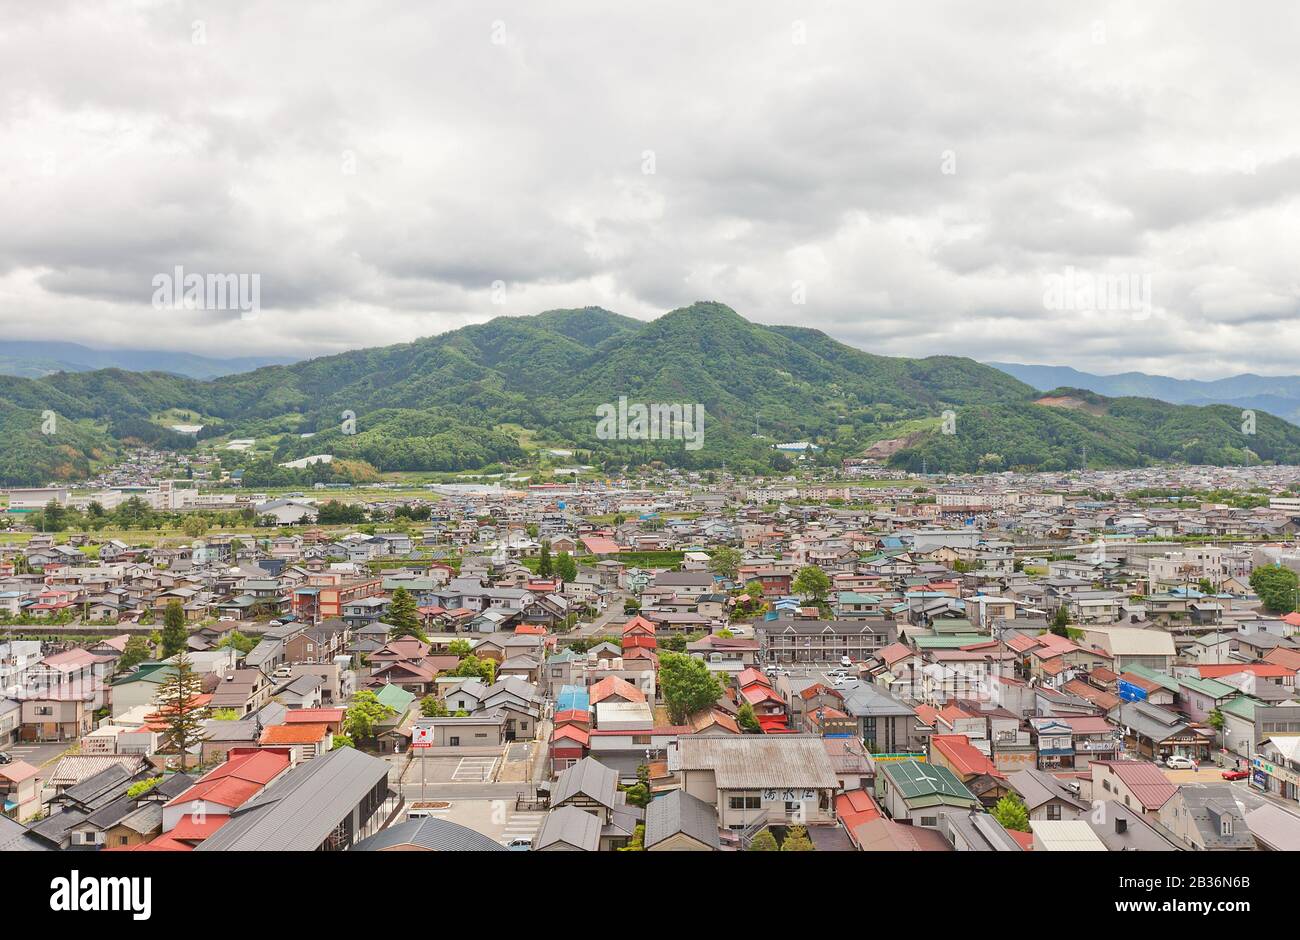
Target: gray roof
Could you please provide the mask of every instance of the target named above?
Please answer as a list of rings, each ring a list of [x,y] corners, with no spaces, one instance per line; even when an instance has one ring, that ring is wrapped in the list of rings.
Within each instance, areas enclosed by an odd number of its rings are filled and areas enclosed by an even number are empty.
[[[1032,810],[1053,800],[1063,801],[1081,811],[1089,808],[1087,804],[1061,780],[1046,772],[1035,768],[1026,768],[1007,775],[1007,782],[1020,796],[1028,809]]]
[[[89,814],[82,810],[74,808],[66,808],[59,812],[55,812],[29,827],[29,832],[34,835],[42,837],[57,846],[61,846],[68,837],[68,831],[86,819]]]
[[[1190,819],[1197,829],[1207,849],[1252,849],[1256,847],[1254,838],[1236,801],[1231,787],[1225,784],[1207,785],[1184,785],[1179,788]],[[1231,824],[1231,834],[1224,835],[1222,823],[1225,819]]]
[[[406,821],[391,826],[356,844],[352,851],[378,851],[399,846],[410,846],[429,851],[506,851],[505,847],[474,830],[451,821],[430,816]]]
[[[49,851],[53,850],[51,846],[31,836],[27,827],[16,821],[6,816],[0,815],[0,852],[19,851]]]
[[[1140,814],[1114,800],[1104,801],[1104,813],[1086,812],[1077,817],[1087,823],[1109,851],[1179,851],[1179,846],[1163,835],[1144,820]],[[1117,829],[1122,821],[1125,831],[1121,834]]]
[[[838,780],[820,737],[811,735],[773,735],[681,736],[676,752],[669,751],[670,770],[713,770],[718,789],[801,788],[837,788]]]
[[[551,803],[557,805],[579,794],[587,796],[606,807],[614,807],[616,803],[618,772],[587,756],[560,774],[552,789]]]
[[[135,775],[120,764],[113,764],[74,786],[70,787],[61,794],[61,800],[80,805],[93,812],[109,804],[124,794],[133,781]]]
[[[126,827],[142,835],[147,835],[161,828],[163,817],[163,810],[162,803],[155,801],[139,803],[136,808],[121,819],[118,824]]]
[[[535,840],[534,849],[540,850],[562,843],[583,851],[598,851],[602,825],[595,815],[571,806],[555,808],[549,812]]]
[[[654,799],[646,809],[644,845],[647,849],[678,833],[682,833],[716,850],[720,845],[717,814],[715,807],[681,790],[673,790]]]
[[[953,842],[952,833],[956,832],[961,834],[967,851],[1006,851],[1021,852],[1023,848],[992,815],[982,812],[957,811],[942,811],[945,827],[945,835]]]
[[[853,717],[907,716],[916,714],[915,709],[907,705],[876,686],[860,682],[855,686],[841,692],[844,698],[844,710]]]
[[[195,851],[312,851],[318,848],[338,823],[351,812],[368,792],[388,777],[389,764],[347,746],[300,764],[231,814],[231,820],[197,847]]]

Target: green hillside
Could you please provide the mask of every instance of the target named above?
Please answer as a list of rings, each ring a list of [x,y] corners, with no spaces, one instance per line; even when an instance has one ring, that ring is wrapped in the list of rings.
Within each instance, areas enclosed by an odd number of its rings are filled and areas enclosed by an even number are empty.
[[[1199,463],[1300,462],[1300,428],[1260,412],[1254,434],[1243,434],[1240,410],[1225,406],[1192,407],[1134,398],[1111,399],[1070,388],[1044,395],[1002,371],[959,357],[902,358],[877,356],[842,344],[814,329],[753,324],[722,304],[705,302],[674,311],[647,323],[594,307],[499,319],[410,343],[367,349],[205,381],[114,369],[25,379],[0,376],[0,482],[13,485],[72,478],[131,439],[167,448],[194,445],[149,423],[150,417],[179,407],[205,416],[203,439],[230,436],[276,441],[275,455],[257,472],[276,475],[273,463],[324,451],[386,471],[453,471],[527,464],[541,447],[573,450],[580,459],[615,467],[658,460],[670,465],[761,471],[786,469],[790,458],[773,450],[774,442],[809,440],[819,445],[818,462],[837,462],[874,442],[920,432],[890,462],[909,469],[956,472],[983,469],[1062,469],[1079,466],[1084,450],[1093,467],[1137,466],[1166,460]],[[633,402],[703,404],[706,411],[703,449],[686,451],[681,441],[598,440],[596,408],[622,396]],[[54,441],[39,434],[40,413],[47,408],[74,422]],[[945,410],[955,412],[955,434],[943,434]],[[344,434],[343,413],[356,415],[355,434]]]

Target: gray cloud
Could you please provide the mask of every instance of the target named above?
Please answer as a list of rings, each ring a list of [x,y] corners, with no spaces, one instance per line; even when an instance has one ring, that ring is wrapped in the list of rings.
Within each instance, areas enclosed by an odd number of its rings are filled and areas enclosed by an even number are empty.
[[[1294,127],[1297,10],[1279,0],[1240,12],[1208,1],[1050,6],[1032,2],[842,5],[813,0],[607,6],[596,2],[263,4],[229,3],[0,4],[0,323],[5,335],[205,352],[310,354],[410,339],[498,316],[595,303],[644,319],[700,298],[720,299],[757,321],[813,326],[874,352],[1062,363],[1093,371],[1137,369],[1191,377],[1242,371],[1292,372],[1300,331],[1293,247],[1299,234],[1300,134]],[[151,278],[180,264],[189,272],[260,274],[264,313],[255,319],[151,307]],[[1154,317],[1046,309],[1044,283],[1069,267],[1089,275],[1151,274]]]

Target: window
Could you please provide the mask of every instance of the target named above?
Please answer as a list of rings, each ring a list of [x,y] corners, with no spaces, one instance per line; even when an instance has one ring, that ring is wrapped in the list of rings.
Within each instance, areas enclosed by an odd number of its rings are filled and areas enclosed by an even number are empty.
[[[729,808],[736,810],[742,810],[757,809],[761,808],[761,799],[757,796],[733,796],[729,798]]]
[[[1229,837],[1233,835],[1233,822],[1231,818],[1225,815],[1226,816],[1221,817],[1221,835],[1225,837]]]
[[[937,827],[937,817],[931,816],[927,817],[923,815],[920,819],[920,825],[923,827]]]
[[[1061,820],[1061,808],[1059,805],[1049,804],[1046,811],[1048,813],[1046,818],[1050,821],[1057,821]]]

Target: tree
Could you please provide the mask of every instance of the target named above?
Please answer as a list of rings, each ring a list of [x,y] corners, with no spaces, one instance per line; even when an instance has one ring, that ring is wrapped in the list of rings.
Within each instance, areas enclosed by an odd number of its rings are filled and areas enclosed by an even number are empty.
[[[740,565],[743,559],[743,555],[738,549],[728,546],[723,546],[714,550],[711,555],[708,566],[710,571],[729,581],[733,581],[737,578]]]
[[[430,694],[421,699],[420,705],[422,717],[431,718],[439,718],[448,716],[448,710],[444,702],[439,699],[434,695]]]
[[[778,851],[779,848],[776,839],[768,829],[765,828],[755,835],[749,847],[749,851]]]
[[[378,701],[373,691],[365,690],[357,692],[345,714],[342,729],[345,735],[354,740],[371,740],[375,737],[378,724],[394,714],[394,710]]]
[[[463,657],[469,655],[472,649],[472,645],[469,640],[461,639],[454,639],[448,645],[448,652],[459,657]]]
[[[241,656],[245,656],[256,647],[257,641],[245,635],[238,631],[232,631],[229,635],[222,639],[217,645],[218,649],[230,647],[235,649]]]
[[[472,654],[460,660],[456,667],[448,672],[447,676],[478,678],[486,684],[490,684],[494,681],[496,662],[489,658],[480,658]]]
[[[123,653],[118,662],[118,671],[127,672],[133,669],[139,664],[150,659],[151,653],[151,648],[146,638],[139,635],[132,635],[127,641],[123,649]]]
[[[403,587],[397,587],[393,594],[391,602],[385,615],[385,621],[393,627],[391,638],[414,637],[425,643],[428,639],[421,629],[419,612],[414,597]]]
[[[1068,627],[1070,622],[1068,611],[1064,603],[1057,608],[1050,631],[1053,634],[1064,637],[1069,635]]]
[[[151,790],[164,780],[162,775],[134,783],[126,790],[126,796],[130,799],[134,800]]]
[[[825,602],[831,587],[830,579],[820,567],[809,565],[800,568],[792,584],[792,588],[796,593],[811,598],[817,606],[822,606]]]
[[[155,697],[158,713],[165,726],[161,736],[165,750],[175,751],[180,757],[182,771],[186,768],[189,750],[207,738],[203,730],[203,721],[207,716],[207,708],[198,703],[202,690],[202,678],[194,672],[183,646],[176,658],[175,670],[160,686]]]
[[[649,805],[653,797],[650,786],[649,767],[643,763],[637,767],[637,783],[625,787],[626,802],[637,807],[644,808]]]
[[[172,599],[167,604],[164,615],[164,627],[162,634],[163,657],[168,658],[187,649],[187,634],[185,613],[179,599]]]
[[[704,708],[712,706],[722,694],[722,688],[714,674],[709,671],[704,661],[681,653],[661,652],[659,679],[664,700],[668,708],[672,723],[678,725],[683,724],[688,716]]]
[[[337,750],[344,747],[351,747],[355,748],[355,744],[352,738],[345,734],[334,734],[332,738],[331,750]]]
[[[216,709],[211,711],[209,717],[211,720],[232,721],[240,720],[241,715],[235,708]]]
[[[1300,578],[1293,570],[1277,565],[1270,565],[1257,568],[1251,573],[1249,581],[1251,587],[1269,612],[1283,614],[1295,611],[1297,606],[1297,590],[1300,586]]]
[[[541,545],[538,562],[538,573],[540,577],[547,578],[551,576],[553,569],[549,540],[544,540]]]
[[[208,524],[205,518],[196,514],[191,514],[186,516],[182,523],[182,529],[189,537],[196,538],[203,535],[208,530]]]
[[[1216,708],[1211,711],[1207,717],[1207,724],[1217,732],[1221,733],[1226,722],[1225,717],[1220,709]]]
[[[562,584],[572,583],[576,578],[577,572],[577,567],[576,562],[568,552],[561,552],[556,556],[555,565],[555,574],[560,580]]]
[[[746,733],[757,733],[761,731],[761,726],[758,721],[751,704],[747,701],[742,703],[737,713],[737,722],[741,729]]]
[[[1027,808],[1015,793],[1009,793],[998,801],[991,814],[1005,829],[1022,832],[1031,832]]]
[[[781,851],[814,851],[814,846],[808,835],[806,827],[797,825],[789,827],[785,838],[781,845]]]
[[[644,841],[645,827],[643,823],[637,823],[634,828],[634,833],[627,845],[620,847],[617,851],[644,851]]]

